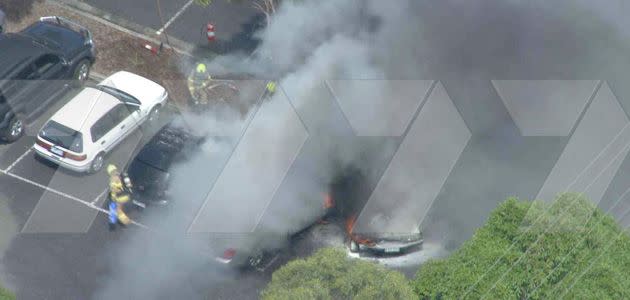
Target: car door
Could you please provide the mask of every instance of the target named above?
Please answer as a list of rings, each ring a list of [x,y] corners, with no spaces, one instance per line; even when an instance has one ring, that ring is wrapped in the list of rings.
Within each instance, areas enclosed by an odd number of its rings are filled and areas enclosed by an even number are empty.
[[[92,142],[97,147],[100,149],[98,152],[109,152],[109,150],[113,148],[117,139],[117,134],[116,125],[115,121],[113,117],[112,109],[98,120],[94,124],[91,128],[90,131]]]
[[[32,63],[26,63],[12,76],[8,80],[4,80],[3,85],[3,93],[8,104],[14,112],[21,113],[25,115],[29,119],[34,115],[28,105],[28,101],[36,91],[35,85],[34,84],[37,78],[37,76]]]
[[[26,105],[33,115],[38,115],[46,109],[65,89],[67,82],[61,80],[64,71],[64,67],[62,63],[62,59],[58,56],[53,54],[44,54],[35,60],[33,64],[36,73],[35,75],[37,79],[34,83],[36,91],[33,94]]]
[[[116,126],[114,130],[117,131],[115,145],[121,142],[134,130],[138,123],[139,113],[138,107],[134,105],[128,104],[120,103],[112,110],[112,114],[114,121],[115,119]]]

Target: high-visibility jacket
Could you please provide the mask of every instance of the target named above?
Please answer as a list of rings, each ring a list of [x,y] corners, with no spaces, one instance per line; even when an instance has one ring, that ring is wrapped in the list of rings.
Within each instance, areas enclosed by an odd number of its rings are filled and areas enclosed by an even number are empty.
[[[269,93],[269,94],[273,94],[274,93],[276,89],[276,85],[274,81],[271,81],[267,83],[266,88]]]
[[[112,202],[116,205],[114,207],[110,202],[110,223],[113,218],[118,220],[122,223],[126,225],[130,223],[131,221],[125,213],[123,209],[124,204],[128,202],[130,198],[129,194],[124,190],[122,178],[118,175],[111,175],[109,184],[110,192],[110,198]],[[115,210],[115,218],[112,211]]]
[[[110,194],[111,199],[115,202],[121,204],[127,203],[130,199],[129,195],[127,193],[123,192],[117,193],[112,191]]]
[[[110,197],[114,202],[119,203],[125,203],[129,201],[129,195],[125,192],[122,179],[118,175],[114,175],[110,177],[110,182],[109,186],[110,190]]]
[[[189,76],[188,79],[188,87],[190,92],[192,93],[200,89],[204,88],[208,86],[212,80],[211,75],[207,72],[198,72],[194,69]]]

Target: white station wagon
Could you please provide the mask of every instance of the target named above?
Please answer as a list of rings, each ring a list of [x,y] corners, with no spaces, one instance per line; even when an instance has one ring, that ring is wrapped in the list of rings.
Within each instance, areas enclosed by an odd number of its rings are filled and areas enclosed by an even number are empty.
[[[60,166],[77,172],[88,173],[98,172],[103,166],[105,155],[113,149],[131,133],[147,120],[152,121],[157,118],[168,97],[165,88],[150,80],[125,71],[120,71],[110,76],[97,85],[85,88],[57,112],[53,116],[43,127],[38,134],[36,143],[33,147],[38,155]]]

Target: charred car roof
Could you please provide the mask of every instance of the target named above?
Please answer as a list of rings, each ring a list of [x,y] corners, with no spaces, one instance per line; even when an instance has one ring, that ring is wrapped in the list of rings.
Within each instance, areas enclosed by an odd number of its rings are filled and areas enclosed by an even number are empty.
[[[185,150],[185,148],[200,142],[201,138],[192,134],[186,129],[175,124],[175,122],[170,122],[161,128],[141,150],[137,155],[136,159],[148,164],[163,171],[167,171],[178,154]]]

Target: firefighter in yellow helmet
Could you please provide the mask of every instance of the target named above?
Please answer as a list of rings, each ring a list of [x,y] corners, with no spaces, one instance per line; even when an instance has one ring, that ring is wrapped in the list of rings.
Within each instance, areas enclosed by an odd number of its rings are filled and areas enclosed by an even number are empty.
[[[127,202],[129,202],[130,198],[129,194],[125,190],[122,179],[120,173],[115,165],[111,164],[107,166],[107,172],[110,177],[109,182],[110,198],[116,205],[116,216],[118,221],[124,225],[128,225],[131,221],[124,211],[124,207]]]
[[[202,63],[198,63],[195,69],[192,70],[188,78],[188,85],[189,91],[194,100],[195,104],[207,104],[208,100],[208,95],[205,89],[209,86],[212,81],[212,79],[206,68],[206,65]]]
[[[274,92],[275,94],[276,87],[276,83],[273,81],[269,81],[266,86],[266,96],[269,97],[273,96]]]

